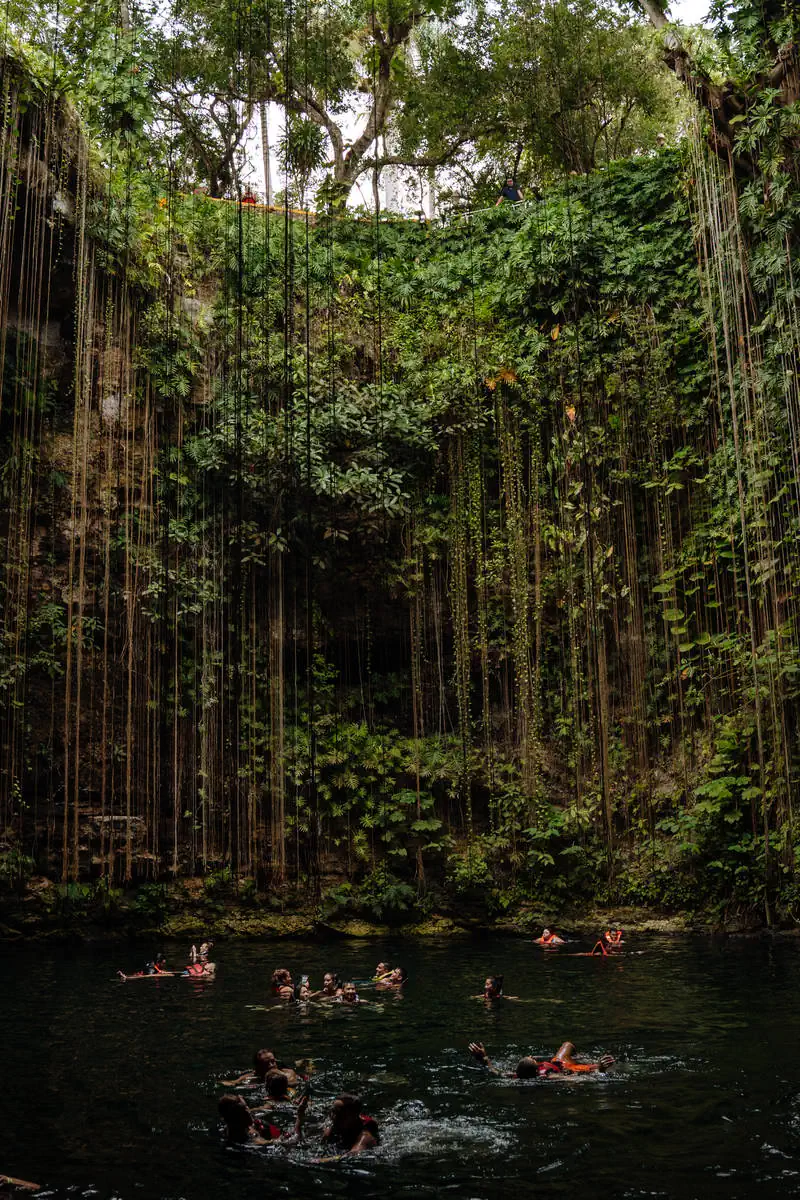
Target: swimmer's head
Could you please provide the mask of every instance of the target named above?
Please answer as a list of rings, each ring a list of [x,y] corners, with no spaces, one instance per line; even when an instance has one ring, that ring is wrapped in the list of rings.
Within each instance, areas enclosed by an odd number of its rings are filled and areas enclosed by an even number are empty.
[[[277,1060],[272,1050],[268,1049],[262,1049],[256,1052],[254,1059],[254,1072],[261,1080],[265,1079],[268,1073],[277,1068]]]
[[[389,963],[384,962],[378,962],[375,972],[376,975],[381,975],[387,973],[390,969]]]
[[[525,1056],[518,1062],[515,1072],[517,1078],[526,1079],[536,1077],[538,1073],[538,1062],[533,1056]]]
[[[362,1101],[360,1097],[347,1093],[342,1093],[334,1101],[331,1112],[333,1126],[338,1129],[352,1125],[360,1120]]]
[[[354,982],[346,982],[342,988],[342,996],[345,1001],[352,1002],[357,998],[357,991]]]
[[[279,1070],[275,1069],[271,1069],[266,1076],[265,1081],[267,1095],[272,1099],[278,1100],[283,1099],[288,1095],[289,1086],[287,1076]]]
[[[252,1115],[248,1106],[242,1097],[234,1094],[225,1094],[220,1099],[218,1106],[219,1115],[225,1122],[229,1138],[236,1141],[245,1139],[252,1124]]]
[[[323,990],[330,991],[336,990],[338,986],[338,978],[335,973],[327,972],[323,978]]]
[[[546,927],[543,931],[542,935],[543,937],[547,937],[551,935],[551,931],[547,928]]]

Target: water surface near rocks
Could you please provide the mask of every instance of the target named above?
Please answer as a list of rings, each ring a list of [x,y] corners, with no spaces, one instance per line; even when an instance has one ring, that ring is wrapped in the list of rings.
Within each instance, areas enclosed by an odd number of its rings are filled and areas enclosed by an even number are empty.
[[[373,1196],[483,1198],[523,1196],[640,1198],[800,1196],[800,944],[634,938],[627,956],[609,961],[546,953],[520,940],[218,944],[219,977],[212,984],[183,979],[118,983],[115,968],[135,966],[139,950],[7,946],[0,949],[3,1089],[0,1093],[0,1171],[39,1181],[53,1196],[200,1198]],[[272,1047],[283,1062],[310,1057],[317,1067],[307,1149],[242,1153],[225,1147],[216,1124],[217,1080],[248,1068],[255,1048]],[[365,986],[360,994],[374,1002],[355,1011],[317,1005],[280,1007],[267,999],[269,973],[277,964],[308,972],[317,985],[325,968],[366,980],[379,958],[404,964],[412,977],[405,997],[381,997]],[[611,1052],[620,1063],[610,1076],[526,1082],[492,1078],[474,1065],[465,1048],[471,1039],[483,1041],[499,1065],[510,1069],[523,1052],[551,1054],[566,1037],[588,1056]],[[313,1163],[320,1149],[314,1135],[331,1098],[340,1090],[358,1091],[382,1127],[382,1147],[372,1156],[341,1163]],[[504,972],[507,990],[522,998],[490,1006],[470,998],[491,972]],[[185,947],[165,946],[172,963],[183,958]]]

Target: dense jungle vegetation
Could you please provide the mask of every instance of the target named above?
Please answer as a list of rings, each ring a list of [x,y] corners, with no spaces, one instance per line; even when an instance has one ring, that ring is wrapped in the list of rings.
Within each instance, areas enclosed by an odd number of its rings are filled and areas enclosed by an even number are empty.
[[[319,898],[325,913],[365,913],[392,919],[470,904],[496,916],[602,902],[793,920],[799,899],[800,639],[796,598],[800,557],[797,259],[800,93],[794,8],[718,1],[709,29],[682,30],[649,1],[639,12],[593,0],[416,6],[412,0],[160,5],[11,3],[5,19],[0,177],[3,559],[0,658],[0,885],[9,892],[45,875],[62,898],[87,900],[200,875],[243,894]],[[437,201],[438,218],[416,221],[380,211],[380,174],[393,169],[406,194]],[[247,203],[257,128],[271,207]],[[500,181],[512,169],[528,201],[493,207]],[[374,209],[352,208],[359,178],[371,181]],[[275,111],[283,115],[278,149],[267,144]],[[281,164],[281,188],[273,190],[271,152]]]

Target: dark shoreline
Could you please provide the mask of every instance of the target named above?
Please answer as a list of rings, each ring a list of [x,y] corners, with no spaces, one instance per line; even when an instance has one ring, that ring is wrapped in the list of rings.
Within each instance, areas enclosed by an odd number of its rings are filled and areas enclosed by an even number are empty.
[[[94,944],[178,939],[193,941],[201,939],[259,941],[359,939],[390,937],[400,939],[499,937],[531,939],[549,924],[572,939],[592,938],[611,925],[621,925],[628,934],[657,934],[679,937],[691,934],[709,936],[791,938],[800,935],[800,927],[792,924],[765,926],[762,914],[741,913],[722,919],[715,913],[675,913],[632,907],[603,908],[588,906],[556,913],[527,908],[513,917],[491,918],[481,913],[455,916],[443,912],[391,923],[353,917],[327,919],[315,902],[282,903],[275,897],[245,904],[230,898],[214,903],[165,894],[165,913],[149,915],[136,909],[136,893],[102,912],[94,898],[77,902],[59,892],[44,902],[40,893],[4,897],[0,901],[0,943],[75,942]]]

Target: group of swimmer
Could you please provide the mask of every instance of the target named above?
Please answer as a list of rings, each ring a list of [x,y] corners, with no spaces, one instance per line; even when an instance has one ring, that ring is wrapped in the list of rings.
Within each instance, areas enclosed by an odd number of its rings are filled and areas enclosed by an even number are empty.
[[[158,953],[153,959],[145,963],[142,969],[127,975],[118,969],[117,974],[122,981],[159,977],[179,977],[210,978],[216,974],[216,964],[208,959],[214,942],[208,941],[201,944],[199,948],[192,944],[189,954],[189,963],[183,968],[176,970],[169,969],[163,952]]]
[[[227,1092],[218,1101],[218,1112],[225,1124],[228,1143],[241,1146],[294,1145],[301,1143],[310,1102],[312,1064],[305,1062],[291,1066],[280,1065],[272,1049],[256,1051],[252,1070],[220,1084],[227,1088],[245,1088],[254,1091],[251,1104],[241,1095]],[[361,1098],[345,1091],[334,1099],[327,1123],[318,1134],[322,1145],[334,1151],[334,1158],[351,1157],[378,1145],[381,1137],[377,1121],[363,1112]],[[611,1055],[603,1055],[595,1062],[578,1061],[573,1043],[565,1041],[551,1058],[522,1057],[513,1071],[503,1071],[495,1066],[482,1042],[469,1042],[468,1049],[473,1058],[492,1075],[522,1080],[605,1072],[616,1062]],[[313,990],[308,976],[302,973],[295,982],[289,969],[276,967],[271,976],[271,997],[289,1003],[325,1002],[352,1005],[370,1003],[358,995],[355,981],[341,982],[334,971],[325,972],[320,989]],[[380,961],[370,982],[377,990],[401,993],[408,980],[406,970]],[[503,975],[487,976],[482,993],[475,997],[490,1003],[519,998],[505,994]],[[604,954],[622,945],[622,930],[608,930],[600,940]],[[543,945],[565,945],[565,941],[546,928],[538,942]],[[316,1161],[331,1161],[330,1156]]]
[[[312,1064],[280,1065],[274,1051],[262,1048],[255,1053],[252,1070],[221,1083],[223,1087],[243,1089],[254,1094],[247,1097],[228,1091],[218,1101],[218,1113],[224,1123],[228,1143],[241,1146],[294,1145],[301,1143],[310,1104]],[[360,1097],[344,1091],[334,1099],[327,1124],[319,1131],[319,1141],[338,1157],[357,1155],[378,1145],[380,1137],[377,1121],[363,1112]],[[615,1063],[612,1055],[605,1055],[595,1062],[578,1062],[572,1042],[564,1042],[552,1057],[522,1056],[513,1071],[505,1072],[495,1066],[481,1041],[469,1042],[468,1050],[475,1060],[491,1074],[523,1080],[606,1071]],[[355,1006],[371,1003],[359,995],[356,980],[340,978],[334,970],[324,973],[320,988],[313,989],[308,974],[301,974],[295,979],[289,969],[280,966],[271,973],[271,996],[278,1001],[301,1004],[316,1002]],[[216,966],[209,958],[214,943],[208,941],[190,949],[188,965],[179,970],[170,970],[162,953],[133,974],[117,973],[124,980],[170,976],[214,977]],[[409,979],[405,968],[382,961],[376,967],[370,983],[378,992],[401,994]],[[488,1003],[520,999],[505,992],[503,975],[487,976],[483,991],[476,997]],[[613,927],[603,933],[589,954],[606,956],[622,949],[624,931]],[[547,950],[566,946],[566,940],[547,927],[534,942]]]
[[[252,1104],[240,1094],[226,1091],[218,1101],[218,1113],[224,1123],[229,1144],[239,1146],[298,1145],[302,1140],[311,1097],[310,1075],[314,1064],[280,1065],[272,1049],[257,1050],[251,1070],[233,1079],[220,1081],[223,1087],[250,1090]],[[377,1146],[381,1138],[377,1121],[363,1112],[362,1098],[344,1091],[333,1100],[326,1125],[319,1131],[319,1141],[334,1154],[315,1160],[322,1162],[360,1154]],[[512,1072],[499,1069],[492,1061],[483,1043],[469,1042],[469,1054],[492,1075],[523,1080],[606,1072],[616,1062],[611,1055],[602,1055],[597,1062],[578,1062],[573,1043],[565,1041],[550,1059],[523,1055]],[[296,982],[288,968],[276,968],[271,975],[272,998],[302,1004],[317,1002],[356,1006],[370,1003],[358,994],[355,980],[341,980],[335,971],[325,972],[320,989],[312,990],[308,974],[300,974]],[[139,970],[128,974],[116,972],[121,980],[167,977],[214,978],[217,965],[209,959],[214,942],[206,941],[190,948],[186,967],[170,971],[164,953],[159,953]],[[409,979],[405,969],[382,961],[378,963],[370,983],[378,992],[401,994]],[[504,992],[504,975],[486,976],[483,991],[475,997],[493,1005],[496,1001],[520,999]],[[620,951],[624,940],[620,927],[604,931],[589,956],[606,956]],[[547,927],[533,942],[549,950],[566,945],[566,940]],[[8,1176],[0,1176],[0,1184],[38,1191],[38,1185]]]
[[[230,1080],[221,1081],[222,1086],[256,1090],[257,1107],[252,1107],[243,1096],[227,1092],[219,1099],[218,1112],[225,1124],[227,1140],[230,1144],[257,1147],[270,1144],[295,1145],[301,1141],[310,1101],[310,1078],[312,1064],[305,1062],[294,1067],[280,1065],[272,1049],[261,1049],[254,1055],[253,1070]],[[363,1113],[361,1098],[343,1091],[333,1102],[328,1122],[320,1133],[321,1144],[334,1151],[334,1158],[356,1155],[377,1145],[379,1141],[379,1129],[375,1119]],[[272,998],[287,1002],[305,1003],[315,1001],[354,1006],[370,1003],[359,996],[355,981],[340,981],[336,971],[327,971],[318,990],[312,989],[308,975],[300,974],[296,982],[287,968],[275,968],[271,977]],[[377,991],[401,993],[408,979],[406,969],[381,962],[377,966],[371,983]],[[288,1112],[290,1119],[285,1130],[277,1124]]]
[[[287,1001],[305,1002],[315,1000],[334,1002],[353,1005],[370,1003],[359,996],[354,981],[341,981],[335,972],[325,972],[321,989],[314,991],[311,987],[308,975],[300,975],[296,984],[288,968],[278,968],[272,973],[271,982],[272,996]],[[404,967],[391,968],[389,964],[382,962],[378,964],[372,983],[378,991],[401,991],[407,982],[407,973]]]
[[[611,928],[603,932],[591,951],[587,952],[587,956],[607,956],[621,950],[624,941],[622,928]],[[555,931],[545,928],[540,937],[534,939],[534,943],[549,949],[554,949],[566,944],[566,940],[558,935]]]

